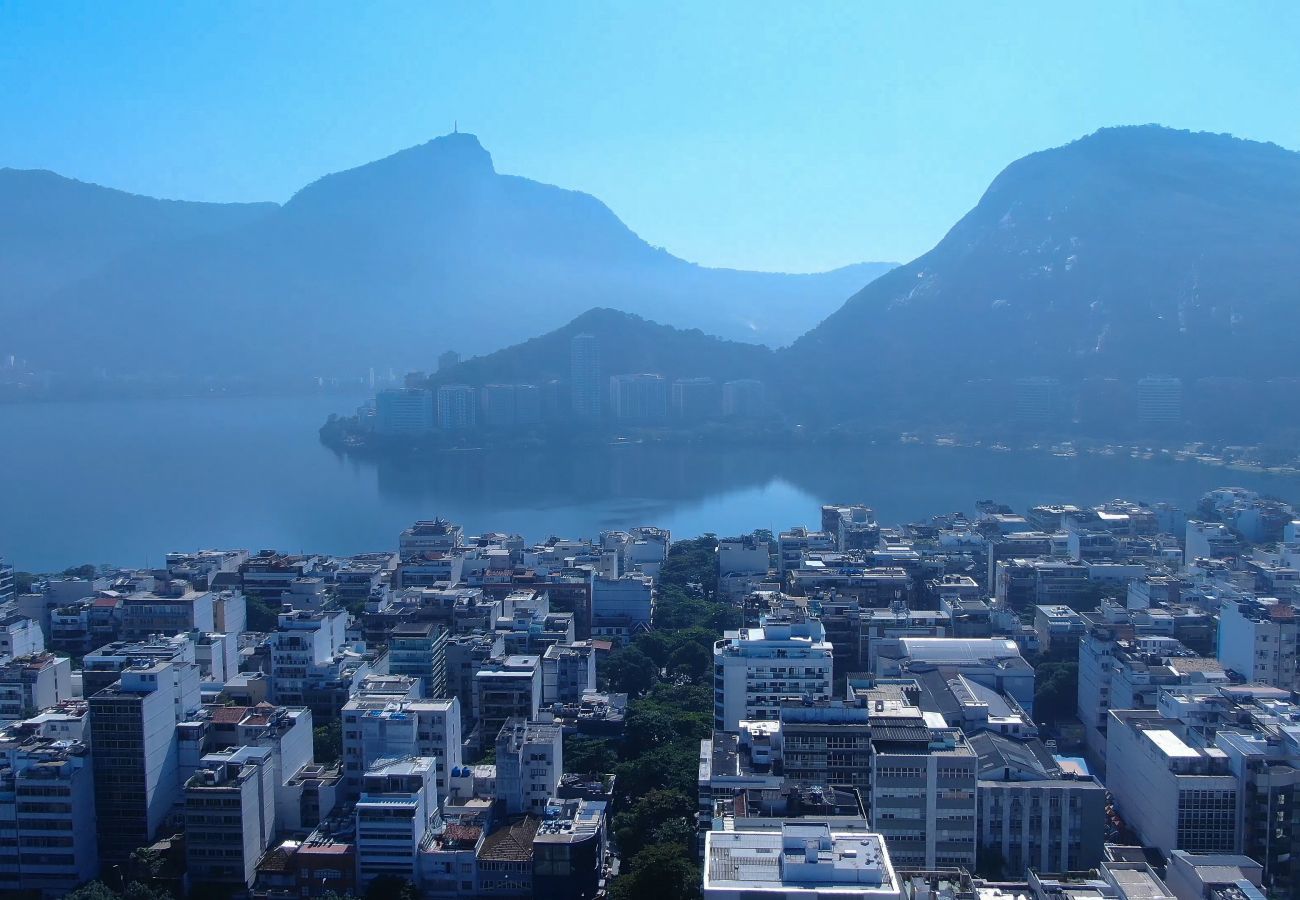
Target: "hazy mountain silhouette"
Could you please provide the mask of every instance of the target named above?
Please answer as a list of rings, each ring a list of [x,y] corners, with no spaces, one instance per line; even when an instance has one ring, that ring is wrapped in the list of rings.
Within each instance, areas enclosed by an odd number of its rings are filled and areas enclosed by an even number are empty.
[[[453,134],[314,182],[281,207],[236,210],[247,220],[225,229],[171,228],[169,242],[158,236],[119,247],[107,239],[83,277],[51,282],[23,305],[32,311],[13,323],[13,346],[0,347],[48,365],[74,370],[88,360],[117,371],[249,374],[340,373],[375,364],[427,369],[442,348],[482,353],[554,328],[592,306],[607,306],[735,339],[783,344],[795,338],[890,264],[864,264],[817,275],[784,275],[703,268],[642,242],[602,203],[587,195],[495,172],[489,155],[471,134]],[[42,232],[16,217],[4,226],[39,244]],[[85,242],[109,228],[89,222],[77,230]],[[55,266],[60,266],[58,246],[38,249]]]
[[[570,380],[570,341],[578,334],[592,334],[599,340],[603,374],[658,373],[670,378],[712,377],[719,382],[742,378],[770,379],[775,353],[764,346],[724,340],[697,330],[682,330],[613,309],[598,308],[587,311],[562,327],[518,345],[466,361],[430,376],[431,384],[464,383],[474,385],[524,382],[541,384],[550,379]]]
[[[211,235],[250,224],[277,208],[275,204],[221,204],[159,200],[69,179],[48,171],[0,169],[0,316],[24,310],[50,294],[92,274],[116,258],[144,248]]]
[[[880,384],[911,386],[910,403],[942,395],[955,378],[1030,375],[1139,377],[1151,373],[1268,377],[1299,372],[1295,336],[1300,333],[1300,155],[1277,146],[1218,135],[1146,126],[1104,129],[1063,147],[1035,153],[1011,164],[933,250],[873,282],[779,357],[788,382],[829,414],[860,411],[890,399]],[[835,393],[813,387],[830,379],[839,386]]]

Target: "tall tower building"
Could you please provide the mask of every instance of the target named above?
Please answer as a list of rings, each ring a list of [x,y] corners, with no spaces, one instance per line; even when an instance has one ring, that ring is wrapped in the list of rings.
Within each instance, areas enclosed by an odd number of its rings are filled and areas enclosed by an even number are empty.
[[[571,396],[573,413],[580,418],[598,418],[602,413],[602,393],[601,362],[599,340],[595,335],[585,333],[574,336],[571,341],[570,354]]]

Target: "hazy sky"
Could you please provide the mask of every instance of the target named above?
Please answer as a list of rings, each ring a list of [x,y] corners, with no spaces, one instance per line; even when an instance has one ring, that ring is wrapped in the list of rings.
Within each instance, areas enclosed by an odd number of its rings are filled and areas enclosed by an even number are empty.
[[[905,261],[933,245],[1008,162],[1033,150],[1059,144],[1105,125],[1155,122],[1197,130],[1224,131],[1300,149],[1300,3],[985,3],[558,3],[246,3],[0,2],[0,166],[52,169],[73,177],[158,196],[212,200],[283,199],[311,180],[459,128],[478,134],[502,171],[593,193],[648,241],[701,264],[806,272],[871,258]]]

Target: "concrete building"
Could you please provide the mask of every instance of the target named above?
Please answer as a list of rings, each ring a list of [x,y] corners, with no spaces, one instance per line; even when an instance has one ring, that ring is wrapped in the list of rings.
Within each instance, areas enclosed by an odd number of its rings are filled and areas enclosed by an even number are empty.
[[[860,832],[833,832],[827,824],[795,821],[784,823],[781,828],[745,831],[709,831],[705,840],[703,896],[707,900],[756,900],[770,896],[774,900],[812,900],[832,896],[850,896],[864,900],[903,900],[904,895],[884,840],[880,835]]]
[[[674,380],[671,389],[671,402],[673,418],[687,422],[696,422],[718,417],[721,411],[721,393],[717,382],[710,378],[688,378]]]
[[[41,652],[31,655],[14,658],[0,665],[0,724],[24,719],[73,697],[70,659],[52,653]]]
[[[541,658],[542,676],[542,688],[541,705],[545,707],[557,703],[572,704],[581,702],[583,694],[596,689],[596,655],[594,647],[590,641],[567,644],[554,644],[546,648]]]
[[[1040,648],[1045,652],[1052,651],[1060,651],[1073,652],[1086,628],[1086,624],[1080,614],[1070,607],[1062,605],[1039,605],[1034,607],[1034,627],[1038,636]]]
[[[650,373],[613,375],[610,379],[609,385],[610,391],[611,411],[618,420],[631,423],[654,423],[666,420],[668,413],[668,384],[662,375]]]
[[[439,802],[435,781],[434,760],[424,757],[383,761],[364,774],[361,795],[355,807],[355,842],[358,887],[363,891],[375,879],[382,876],[396,877],[419,885],[421,878],[419,862],[420,850],[432,842],[432,831],[438,814]]]
[[[510,718],[519,718],[528,721],[536,720],[540,709],[542,686],[540,657],[533,655],[516,655],[494,660],[476,673],[474,679],[473,710],[478,746],[484,748],[492,746],[497,734]]]
[[[787,781],[797,784],[851,786],[869,794],[872,750],[870,711],[865,704],[841,700],[784,702],[779,711],[782,771]]]
[[[572,410],[575,417],[581,419],[593,419],[601,417],[603,410],[604,383],[602,379],[601,349],[599,339],[594,335],[585,333],[574,336],[570,342],[570,386]]]
[[[723,597],[730,600],[738,599],[750,593],[768,576],[771,550],[769,542],[758,539],[751,534],[742,537],[721,539],[718,546],[718,590]]]
[[[1034,668],[1022,657],[1016,641],[1001,639],[903,637],[899,642],[902,657],[897,661],[881,658],[877,671],[880,676],[919,675],[935,670],[950,676],[961,675],[975,683],[1011,697],[1028,713],[1032,715],[1034,695]]]
[[[554,796],[563,772],[563,735],[560,726],[551,723],[533,722],[515,717],[506,720],[496,738],[497,799],[503,803],[507,815],[527,814],[540,815],[545,813],[548,800]]]
[[[0,619],[0,665],[16,657],[25,657],[40,654],[46,649],[44,635],[39,625],[35,620],[19,614],[13,614]]]
[[[182,795],[178,752],[177,723],[200,706],[196,666],[167,662],[123,670],[119,681],[93,695],[89,700],[100,861],[106,864],[123,863],[132,851],[155,841]]]
[[[281,705],[299,706],[308,705],[307,696],[315,672],[330,664],[345,642],[348,613],[338,609],[327,609],[316,612],[297,610],[280,614],[277,621],[277,631],[270,636],[271,662],[271,686],[273,701]]]
[[[1179,849],[1197,853],[1239,853],[1242,833],[1238,826],[1239,790],[1222,749],[1195,747],[1185,739],[1185,731],[1180,723],[1164,718],[1159,712],[1111,710],[1107,738],[1107,786],[1124,821],[1138,833],[1145,845],[1157,848],[1165,855]]]
[[[902,701],[882,698],[869,700],[872,750],[868,807],[872,828],[881,834],[899,865],[913,870],[960,866],[973,869],[976,856],[977,757],[960,729],[949,727],[941,718]]]
[[[722,411],[724,416],[751,419],[760,418],[767,413],[765,386],[763,382],[755,379],[739,379],[723,383],[722,391]]]
[[[980,859],[992,856],[1003,861],[1004,873],[1013,878],[1030,868],[1039,873],[1062,873],[1094,869],[1102,861],[1106,811],[1106,789],[1072,764],[1064,768],[1037,739],[1013,739],[988,731],[969,736],[969,743],[978,758],[979,780],[977,785]]]
[[[606,802],[586,799],[554,800],[548,803],[533,841],[534,896],[564,900],[593,900],[600,894],[607,846]]]
[[[186,865],[189,877],[198,883],[220,884],[238,888],[250,888],[255,880],[257,865],[270,846],[276,823],[276,786],[270,747],[239,747],[207,754],[200,761],[201,768],[187,780],[184,791]]]
[[[1239,600],[1226,600],[1220,605],[1217,657],[1222,664],[1249,682],[1265,684],[1287,690],[1300,690],[1300,666],[1297,654],[1300,636],[1295,607],[1272,598],[1244,598]]]
[[[1141,379],[1137,382],[1138,421],[1145,426],[1173,426],[1183,422],[1183,385],[1181,380],[1177,377],[1152,375]]]
[[[401,532],[399,539],[399,554],[401,561],[432,554],[444,555],[458,553],[464,545],[464,527],[439,518],[432,520],[420,520]]]
[[[1194,564],[1198,559],[1218,559],[1242,556],[1244,549],[1240,540],[1232,530],[1222,523],[1190,520],[1186,524],[1184,564],[1189,566]]]
[[[448,792],[450,772],[462,764],[461,704],[458,698],[442,699],[420,699],[367,695],[363,693],[352,698],[342,709],[344,789],[345,796],[355,798],[360,792],[364,773],[381,760],[414,756],[430,758],[435,761],[435,785],[442,796]]]
[[[741,720],[778,718],[782,700],[789,698],[829,699],[832,695],[833,647],[827,640],[821,622],[815,619],[799,621],[777,621],[764,618],[758,627],[729,631],[714,645],[714,726],[717,730],[736,731]]]
[[[447,668],[446,649],[448,641],[448,631],[443,627],[430,622],[407,622],[395,627],[389,636],[389,674],[415,677],[420,681],[422,696],[432,698],[445,697],[447,693]]]
[[[593,575],[591,587],[591,635],[625,642],[650,626],[653,616],[653,579],[643,574],[628,574],[620,577]]]
[[[434,429],[436,423],[434,397],[432,391],[425,389],[387,389],[377,392],[375,399],[375,432],[385,435],[417,435],[429,433]]]
[[[475,393],[475,388],[461,384],[451,384],[438,387],[436,394],[436,412],[438,428],[442,430],[462,430],[473,428],[477,423]]]
[[[87,744],[46,716],[15,724],[0,733],[0,893],[16,897],[22,892],[49,898],[63,896],[77,886],[95,877],[99,868],[92,762]]]

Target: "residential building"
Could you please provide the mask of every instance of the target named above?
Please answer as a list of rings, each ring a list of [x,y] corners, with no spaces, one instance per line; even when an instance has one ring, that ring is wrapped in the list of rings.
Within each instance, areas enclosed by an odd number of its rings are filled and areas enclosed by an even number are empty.
[[[506,720],[496,738],[497,799],[503,802],[507,815],[528,814],[541,815],[545,812],[548,800],[555,795],[563,770],[563,736],[561,727],[553,723],[528,721],[516,716]]]
[[[379,391],[375,398],[375,432],[385,435],[417,435],[429,433],[434,429],[436,422],[434,396],[432,391],[420,388],[406,389],[387,389]]]
[[[626,642],[649,627],[653,617],[653,579],[647,575],[637,574],[628,574],[621,577],[593,575],[591,589],[591,633],[593,637],[606,637]]]
[[[508,719],[520,718],[526,721],[536,721],[540,707],[542,688],[540,657],[533,655],[512,655],[493,661],[478,671],[474,677],[473,709],[478,748],[491,747],[497,735]]]
[[[533,896],[557,900],[593,900],[601,893],[608,839],[606,816],[608,804],[604,801],[584,799],[554,800],[547,804],[533,841]]]
[[[722,391],[722,411],[724,416],[749,419],[760,418],[766,414],[767,410],[765,387],[763,382],[755,379],[738,379],[723,383]]]
[[[618,420],[631,423],[654,423],[666,420],[668,413],[668,384],[662,375],[649,373],[615,375],[610,378],[610,391],[611,411]]]
[[[726,632],[714,647],[714,726],[716,730],[737,731],[741,720],[778,718],[782,700],[789,698],[829,699],[832,695],[833,649],[819,620],[811,618],[791,621],[763,618],[759,626]]]
[[[721,395],[718,383],[711,378],[689,378],[676,380],[672,383],[671,394],[672,415],[677,419],[688,422],[697,422],[717,417],[721,411]]]
[[[744,831],[710,831],[705,835],[703,900],[810,900],[830,896],[850,896],[864,900],[903,900],[904,894],[885,841],[877,834],[858,832],[833,832],[828,824],[795,820],[783,824],[780,829],[760,829]]]
[[[1185,727],[1155,711],[1111,710],[1107,738],[1107,783],[1118,813],[1146,844],[1166,855],[1180,849],[1195,853],[1235,853],[1241,850],[1238,783],[1230,771],[1226,754],[1221,749],[1196,747],[1187,741]]]
[[[436,414],[438,428],[444,430],[462,430],[472,428],[476,425],[475,389],[468,385],[458,384],[440,385],[436,393]]]
[[[584,333],[573,337],[570,342],[570,385],[572,410],[575,417],[581,419],[593,419],[602,416],[604,385],[602,378],[601,350],[599,340],[595,335]]]
[[[461,704],[458,698],[440,699],[417,699],[406,697],[379,696],[362,692],[352,698],[342,709],[344,788],[345,797],[355,797],[359,794],[364,773],[381,760],[414,756],[430,758],[435,761],[434,783],[442,797],[449,791],[450,772],[462,764]]]
[[[980,858],[991,856],[1002,861],[1004,873],[1012,878],[1029,869],[1039,873],[1062,873],[1092,869],[1102,862],[1106,812],[1106,790],[1082,770],[1078,762],[1059,763],[1037,738],[1019,739],[984,730],[967,738],[978,759],[979,780],[977,785]]]
[[[51,898],[62,896],[77,886],[95,877],[99,870],[92,760],[86,743],[45,716],[9,726],[0,735],[0,892],[8,896],[30,895]],[[84,720],[84,706],[76,718]]]
[[[200,706],[196,665],[161,662],[122,671],[119,681],[89,697],[90,726],[100,857],[104,864],[122,863],[136,849],[153,843],[181,798],[177,723]]]
[[[430,845],[439,807],[434,771],[434,760],[426,757],[411,757],[406,759],[381,761],[364,774],[360,797],[355,806],[355,842],[358,887],[364,891],[374,879],[384,876],[400,878],[418,885],[421,877],[419,858],[421,849]]]
[[[200,767],[185,784],[184,797],[185,852],[188,876],[197,883],[226,885],[240,889],[252,887],[257,867],[270,845],[276,826],[276,783],[271,748],[242,746],[207,754],[201,758]]]
[[[555,703],[569,704],[581,702],[584,694],[596,689],[596,650],[590,641],[565,644],[557,643],[547,647],[541,658],[542,680],[541,706],[545,707]]]
[[[448,632],[444,627],[428,622],[407,622],[394,627],[389,638],[389,674],[415,677],[420,681],[422,696],[433,698],[447,696],[447,668],[446,649],[448,641]]]
[[[1181,380],[1177,377],[1152,375],[1141,379],[1137,382],[1137,408],[1139,422],[1146,426],[1171,426],[1183,423],[1183,385]]]
[[[47,652],[14,658],[0,665],[0,723],[14,722],[26,718],[73,697],[70,659]]]
[[[1292,691],[1300,689],[1300,658],[1297,645],[1300,634],[1295,607],[1273,598],[1243,598],[1239,600],[1225,600],[1219,608],[1218,659],[1223,665],[1251,683],[1260,683]]]

